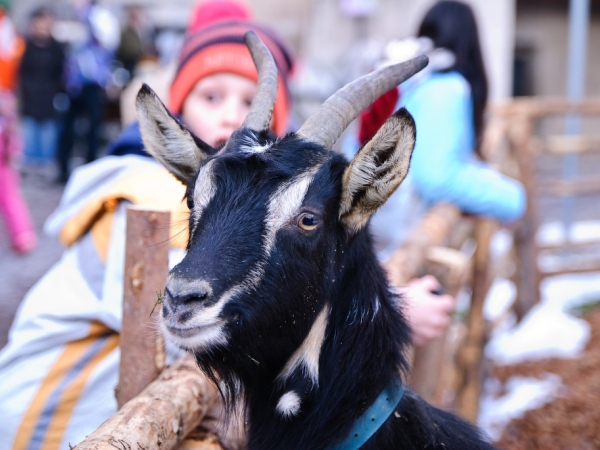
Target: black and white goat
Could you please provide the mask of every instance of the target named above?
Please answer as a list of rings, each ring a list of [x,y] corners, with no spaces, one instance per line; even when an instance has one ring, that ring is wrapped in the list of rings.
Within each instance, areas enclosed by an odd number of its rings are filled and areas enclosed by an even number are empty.
[[[174,119],[146,85],[138,95],[137,106],[144,143],[150,153],[187,186],[190,234],[186,257],[169,273],[162,310],[162,327],[167,339],[194,353],[200,367],[224,390],[227,401],[244,400],[248,423],[248,448],[257,450],[355,448],[372,449],[491,449],[474,428],[453,415],[430,406],[407,389],[398,403],[408,365],[405,356],[411,333],[373,251],[368,226],[369,218],[386,200],[406,176],[415,139],[415,124],[406,109],[395,113],[350,162],[330,149],[349,123],[376,98],[423,68],[427,63],[426,56],[378,70],[337,91],[297,132],[278,139],[268,131],[276,93],[277,72],[270,53],[255,34],[247,33],[246,40],[259,71],[257,93],[243,126],[235,131],[223,149],[213,149],[198,139]]]

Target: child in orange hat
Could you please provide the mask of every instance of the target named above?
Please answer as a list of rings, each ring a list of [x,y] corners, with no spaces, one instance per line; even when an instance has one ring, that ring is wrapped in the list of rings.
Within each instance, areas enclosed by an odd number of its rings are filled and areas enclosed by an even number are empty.
[[[0,435],[7,448],[28,448],[34,446],[61,448],[77,444],[117,411],[113,389],[118,384],[119,350],[119,334],[121,330],[125,220],[126,206],[131,205],[171,210],[170,262],[175,265],[186,244],[185,227],[189,213],[184,198],[185,187],[144,151],[137,125],[132,125],[111,148],[111,155],[76,169],[69,180],[59,207],[46,222],[45,230],[57,235],[67,247],[62,258],[28,293],[11,328],[8,344],[0,353]],[[280,70],[280,87],[272,125],[273,132],[281,134],[287,130],[289,102],[285,78],[291,66],[291,59],[285,47],[271,31],[250,21],[239,2],[210,0],[199,4],[178,61],[178,69],[170,90],[170,107],[200,139],[214,146],[219,145],[242,123],[255,92],[257,74],[243,40],[244,32],[255,30],[272,52]],[[239,448],[243,440],[233,432],[224,437],[223,428],[216,425],[225,448]],[[157,313],[147,319],[148,334],[152,336]]]
[[[177,63],[176,69],[168,93],[148,80],[150,85],[168,106],[171,112],[179,116],[190,130],[209,145],[217,146],[223,144],[234,130],[242,123],[255,92],[257,72],[243,38],[245,32],[251,30],[255,31],[273,55],[279,73],[278,94],[273,113],[271,128],[277,135],[282,135],[289,130],[289,122],[291,103],[286,81],[292,68],[292,58],[286,46],[273,31],[252,21],[252,12],[244,2],[233,0],[206,0],[198,3],[195,7]],[[148,156],[141,144],[141,138],[137,124],[132,124],[108,150],[111,155],[139,154]]]

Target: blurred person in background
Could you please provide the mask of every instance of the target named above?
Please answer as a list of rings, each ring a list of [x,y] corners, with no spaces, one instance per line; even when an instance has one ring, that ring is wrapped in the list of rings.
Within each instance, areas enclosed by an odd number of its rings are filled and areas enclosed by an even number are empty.
[[[58,182],[64,183],[68,180],[75,135],[75,126],[77,117],[84,115],[89,119],[89,125],[87,131],[87,148],[85,154],[86,163],[93,161],[97,158],[100,145],[100,134],[104,111],[105,101],[105,90],[111,78],[111,67],[114,56],[114,52],[118,43],[118,23],[113,15],[107,10],[97,5],[93,1],[80,4],[78,11],[81,21],[86,27],[88,32],[86,40],[69,51],[66,60],[66,92],[69,96],[70,104],[63,120],[63,127],[59,140],[57,159],[59,170]]]
[[[32,221],[26,204],[21,194],[19,174],[15,167],[16,162],[22,151],[22,144],[15,97],[13,91],[15,87],[18,65],[24,50],[24,44],[15,31],[13,24],[7,14],[9,2],[5,0],[0,0],[0,212],[5,220],[12,248],[17,253],[21,254],[31,252],[37,246],[37,238],[34,225]]]
[[[373,217],[371,224],[380,261],[385,264],[403,241],[409,230],[430,205],[442,202],[453,203],[466,213],[489,217],[505,223],[517,221],[524,213],[526,205],[525,191],[520,183],[499,173],[484,162],[480,149],[485,124],[484,116],[488,95],[488,85],[475,16],[470,6],[460,1],[444,0],[434,4],[425,15],[418,29],[417,38],[390,43],[386,48],[387,58],[384,64],[401,62],[423,53],[428,54],[430,61],[426,69],[383,96],[360,116],[358,135],[350,137],[345,143],[345,151],[350,155],[371,138],[387,118],[400,107],[406,107],[416,122],[417,138],[408,175],[400,187]],[[453,303],[431,295],[419,295],[416,301],[408,303],[407,316],[413,325],[416,343],[424,343],[442,334],[453,310]],[[411,281],[410,291],[416,286],[424,287],[419,292],[433,291],[439,284],[432,276]]]
[[[151,57],[155,58],[156,52],[154,45],[154,30],[147,21],[143,7],[138,5],[134,5],[128,8],[126,24],[121,31],[119,46],[116,53],[117,60],[121,62],[125,70],[127,70],[130,79],[135,76],[136,67],[139,62],[145,58]]]
[[[19,69],[19,79],[20,101],[25,149],[25,166],[51,166],[55,161],[59,127],[57,112],[54,105],[57,95],[63,90],[63,83],[65,56],[62,46],[52,37],[52,29],[54,22],[54,16],[51,10],[45,7],[36,8],[31,14],[29,22],[29,33],[26,40],[26,45]]]
[[[62,258],[27,294],[20,306],[10,331],[8,344],[0,353],[0,450],[34,448],[67,448],[78,443],[116,412],[114,389],[118,382],[119,352],[123,293],[126,207],[132,204],[171,211],[170,266],[178,262],[186,245],[188,210],[184,199],[185,187],[144,151],[137,123],[124,132],[111,148],[111,154],[74,170],[58,208],[47,220],[46,229],[59,237],[66,247]],[[256,31],[271,51],[279,68],[279,92],[273,115],[272,130],[279,136],[287,132],[290,100],[286,85],[286,75],[291,67],[291,57],[286,47],[274,33],[238,11],[238,2],[231,0],[207,0],[200,9],[203,17],[212,17],[187,36],[178,61],[178,68],[170,89],[169,109],[179,116],[197,136],[213,147],[221,146],[245,119],[256,90],[257,72],[242,36],[249,29]],[[236,435],[234,426],[223,439],[227,449],[240,448],[244,438]],[[220,412],[218,404],[206,416],[215,419]],[[213,431],[224,432],[222,425],[213,423]]]

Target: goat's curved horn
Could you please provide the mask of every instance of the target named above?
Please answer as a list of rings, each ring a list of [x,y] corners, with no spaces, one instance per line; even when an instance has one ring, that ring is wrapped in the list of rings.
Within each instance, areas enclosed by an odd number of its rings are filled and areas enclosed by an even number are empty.
[[[428,64],[428,59],[424,54],[408,61],[398,64],[384,67],[376,71],[366,75],[344,86],[326,100],[321,107],[310,116],[301,127],[296,134],[305,140],[319,144],[328,149],[332,149],[333,145],[347,127],[359,114],[373,103],[376,99],[421,70]]]
[[[249,111],[242,125],[242,126],[256,131],[260,131],[268,129],[270,125],[273,110],[277,96],[278,82],[278,71],[271,53],[254,31],[247,31],[244,36],[245,42],[249,49],[258,73],[257,89]]]

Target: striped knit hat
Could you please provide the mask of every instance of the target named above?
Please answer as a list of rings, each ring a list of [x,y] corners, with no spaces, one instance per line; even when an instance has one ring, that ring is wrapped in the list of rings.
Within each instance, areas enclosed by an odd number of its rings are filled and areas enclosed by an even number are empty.
[[[250,54],[244,42],[243,34],[249,30],[255,31],[272,53],[279,72],[278,96],[273,113],[273,131],[280,136],[287,132],[290,101],[286,80],[292,65],[290,53],[278,37],[269,28],[250,22],[250,10],[242,3],[229,0],[209,0],[200,4],[196,9],[179,57],[178,66],[170,91],[170,109],[175,113],[180,113],[186,98],[200,79],[218,73],[226,72],[236,74],[257,81],[258,75]]]

